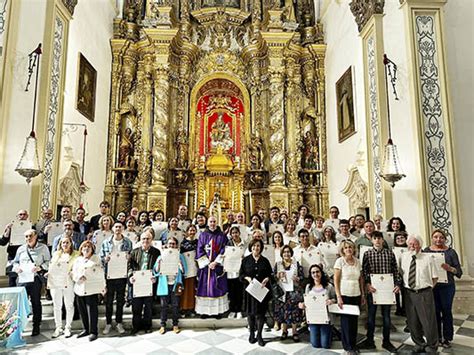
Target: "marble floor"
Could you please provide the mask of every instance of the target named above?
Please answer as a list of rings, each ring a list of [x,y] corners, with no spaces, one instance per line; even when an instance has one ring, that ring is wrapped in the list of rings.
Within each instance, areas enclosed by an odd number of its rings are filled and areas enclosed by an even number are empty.
[[[120,336],[112,331],[109,336],[99,335],[99,339],[90,343],[87,338],[78,339],[74,336],[68,339],[62,337],[55,339],[51,339],[52,330],[42,331],[42,334],[36,337],[32,337],[25,333],[26,347],[2,352],[10,354],[52,354],[57,355],[80,354],[96,354],[109,355],[132,354],[196,354],[209,355],[242,354],[336,354],[343,353],[340,340],[333,342],[332,350],[320,350],[312,348],[308,340],[308,334],[304,332],[301,335],[301,342],[295,344],[291,339],[283,342],[278,339],[280,333],[273,330],[265,330],[264,335],[266,342],[265,347],[249,344],[247,329],[243,326],[230,328],[184,328],[180,334],[175,334],[170,331],[161,336],[157,331],[147,334],[140,333],[135,336]],[[463,354],[474,354],[474,315],[455,315],[455,336],[452,348],[448,349],[439,349],[441,353]],[[391,336],[393,344],[399,349],[398,353],[411,353],[413,345],[408,334],[402,331],[403,320],[394,316],[397,329]],[[377,350],[364,351],[365,354],[376,353],[388,353],[381,348],[381,329],[376,328],[376,340]],[[362,319],[359,325],[359,333],[364,333],[364,325]],[[359,334],[360,340],[364,338],[363,334]]]

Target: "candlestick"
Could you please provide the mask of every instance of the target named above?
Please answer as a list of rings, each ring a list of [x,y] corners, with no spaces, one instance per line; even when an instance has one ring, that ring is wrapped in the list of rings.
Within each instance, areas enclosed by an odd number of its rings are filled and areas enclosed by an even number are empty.
[[[189,204],[189,190],[186,190],[185,204],[187,208]]]

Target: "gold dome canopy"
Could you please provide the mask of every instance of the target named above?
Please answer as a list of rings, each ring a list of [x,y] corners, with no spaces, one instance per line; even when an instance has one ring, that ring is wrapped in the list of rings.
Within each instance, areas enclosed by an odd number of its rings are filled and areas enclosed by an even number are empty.
[[[206,163],[207,170],[211,172],[218,173],[227,173],[233,170],[233,163],[229,156],[223,153],[223,147],[219,146],[216,153],[210,156]]]

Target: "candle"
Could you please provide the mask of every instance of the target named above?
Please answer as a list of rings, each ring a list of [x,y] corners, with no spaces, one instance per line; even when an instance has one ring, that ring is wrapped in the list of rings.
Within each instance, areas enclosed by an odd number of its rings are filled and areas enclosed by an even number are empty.
[[[198,208],[198,193],[197,186],[195,190],[194,201],[194,212],[196,212]]]
[[[234,207],[234,202],[235,196],[234,198],[235,191],[232,191],[232,197],[231,208],[233,211]]]
[[[253,212],[253,209],[252,194],[251,190],[249,190],[249,201],[250,213],[252,216]]]
[[[189,190],[186,190],[185,204],[187,208],[189,204]]]

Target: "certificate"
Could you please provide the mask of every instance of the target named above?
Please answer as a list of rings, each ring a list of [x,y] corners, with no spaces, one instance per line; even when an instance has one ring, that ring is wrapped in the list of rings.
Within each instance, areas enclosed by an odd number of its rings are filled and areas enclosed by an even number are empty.
[[[257,280],[256,279],[252,279],[252,280],[247,287],[246,290],[249,294],[260,302],[262,302],[269,290],[265,287],[263,287],[261,283]]]
[[[89,295],[103,293],[105,290],[106,285],[105,280],[103,268],[99,266],[94,266],[92,267],[88,267],[84,268],[84,274],[85,280],[83,284],[84,290],[84,295]]]
[[[29,283],[34,282],[35,271],[34,273],[33,270],[36,266],[33,262],[29,261],[24,261],[26,262],[20,262],[19,267],[22,271],[23,272],[18,273],[18,283]]]
[[[160,238],[161,234],[168,228],[168,226],[166,222],[153,221],[155,222],[152,222],[152,227],[154,231],[154,238],[155,240]]]
[[[263,256],[269,260],[270,264],[272,267],[273,268],[275,264],[275,247],[272,245],[264,245],[264,248],[262,252],[262,256]]]
[[[329,268],[333,268],[336,260],[337,258],[338,250],[337,245],[336,245],[332,243],[320,242],[322,243],[319,243],[318,247],[322,254],[326,262],[326,264]]]
[[[196,256],[196,251],[194,251],[196,250],[190,251],[182,253],[182,254],[185,259],[187,267],[187,272],[185,276],[185,278],[189,278],[197,276],[197,266],[195,258]]]
[[[305,311],[306,315],[306,319],[308,324],[329,324],[329,315],[327,310],[326,301],[327,300],[326,291],[320,294],[316,294],[312,292],[304,296]]]
[[[438,277],[438,283],[447,283],[448,281],[447,275],[447,271],[443,269],[441,265],[445,263],[445,258],[444,253],[429,253],[431,260],[435,266]]]
[[[152,242],[152,246],[161,251],[162,251],[163,247],[162,242],[161,240],[155,240]]]
[[[6,274],[6,267],[8,260],[7,247],[0,247],[0,276],[5,276]]]
[[[184,238],[184,233],[181,231],[169,231],[167,237],[168,238],[173,237],[177,239],[178,241],[178,245],[181,244],[181,243]]]
[[[360,310],[358,306],[356,305],[346,305],[344,304],[342,309],[340,308],[339,308],[338,304],[332,304],[328,306],[328,310],[330,313],[341,314],[355,315],[359,316],[360,314]]]
[[[372,294],[373,300],[373,304],[380,305],[391,305],[396,303],[395,299],[395,295],[393,291],[394,287],[394,282],[392,274],[371,274],[371,285],[377,290]]]
[[[127,252],[113,252],[109,255],[110,259],[107,265],[107,279],[118,279],[127,278],[127,266],[128,268]]]
[[[240,270],[242,259],[243,254],[244,252],[243,248],[234,246],[226,246],[225,249],[223,267],[226,272],[233,273],[238,273]]]
[[[179,220],[178,224],[178,228],[182,231],[183,231],[184,233],[191,224],[191,222],[192,221],[184,219],[186,220]]]
[[[240,232],[240,236],[242,240],[245,243],[247,243],[249,239],[249,231],[247,225],[243,224],[236,224],[231,226],[233,226],[238,227]]]
[[[303,269],[304,277],[308,277],[310,265],[311,266],[315,264],[320,264],[322,263],[321,252],[318,250],[314,250],[314,249],[309,251],[305,250],[301,250],[301,265]]]
[[[133,298],[144,297],[149,297],[153,295],[153,285],[152,278],[153,280],[152,270],[143,270],[141,271],[134,271],[133,276],[134,280],[133,287]]]
[[[31,222],[27,221],[22,221],[16,220],[12,222],[10,237],[10,245],[21,245],[25,243],[25,237],[24,235],[26,231],[32,228]]]
[[[359,259],[362,265],[363,261],[363,257],[366,251],[371,249],[374,247],[370,246],[360,245],[359,255]]]
[[[49,266],[47,281],[47,289],[62,289],[67,288],[69,279],[69,271],[68,262],[57,262],[55,263],[50,263]]]
[[[271,223],[270,225],[269,223],[269,232],[272,236],[274,232],[278,231],[282,233],[283,236],[284,230],[284,225],[282,224],[275,224]]]
[[[324,227],[329,226],[330,226],[337,232],[338,232],[339,226],[339,219],[327,219],[324,223]]]
[[[408,249],[406,248],[408,247],[394,247],[393,250],[394,253],[396,258],[398,267],[400,268],[401,259],[403,255],[403,253],[406,253]]]
[[[387,243],[389,247],[389,248],[393,248],[394,244],[395,236],[395,232],[386,232],[382,234],[384,234],[384,238]]]
[[[96,231],[95,238],[95,242],[96,252],[94,253],[98,254],[102,246],[103,241],[109,236],[111,235],[111,231],[110,233],[108,233],[101,231]]]
[[[203,255],[203,256],[198,259],[197,258],[198,267],[201,269],[205,267],[210,264],[210,261],[206,255]]]
[[[138,238],[136,233],[131,231],[124,231],[123,233],[124,237],[128,238],[134,245],[139,241],[139,238]]]
[[[164,249],[161,254],[160,271],[161,274],[164,275],[174,276],[178,274],[179,264],[180,261],[179,256],[179,249]]]
[[[49,227],[47,235],[48,235],[47,242],[48,245],[52,245],[52,243],[56,237],[64,233],[64,229],[62,223],[60,222],[53,222],[48,225],[51,227]]]
[[[278,273],[284,273],[284,277],[278,279],[278,283],[281,288],[286,292],[290,292],[294,291],[294,283],[293,278],[294,276],[297,272],[296,268],[296,264],[292,264],[290,268],[290,270],[278,270]]]

